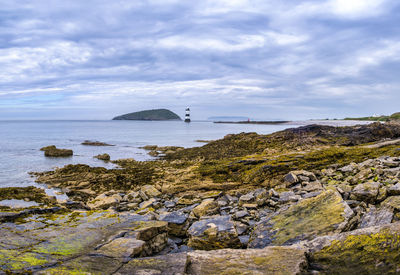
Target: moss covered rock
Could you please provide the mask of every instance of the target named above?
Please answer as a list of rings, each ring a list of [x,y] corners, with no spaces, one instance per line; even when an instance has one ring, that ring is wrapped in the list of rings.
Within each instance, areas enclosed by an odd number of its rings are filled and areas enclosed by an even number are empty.
[[[389,225],[367,228],[331,236],[317,238],[307,245],[311,251],[310,256],[310,261],[311,269],[321,271],[325,274],[398,274],[400,267],[400,223],[389,224]]]
[[[286,245],[295,243],[301,240],[308,240],[317,236],[331,233],[340,232],[348,225],[349,220],[354,214],[350,208],[343,200],[339,193],[335,191],[329,190],[313,198],[301,200],[300,202],[285,209],[268,219],[259,223],[255,228],[251,235],[249,247],[256,248],[260,248],[272,245]]]

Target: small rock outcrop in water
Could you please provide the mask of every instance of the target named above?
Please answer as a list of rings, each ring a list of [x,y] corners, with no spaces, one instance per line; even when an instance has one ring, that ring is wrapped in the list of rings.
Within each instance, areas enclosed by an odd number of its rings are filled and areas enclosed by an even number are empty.
[[[110,155],[106,153],[104,154],[100,154],[93,157],[96,158],[100,160],[106,161],[110,161]]]
[[[131,113],[126,114],[119,116],[113,118],[113,120],[161,120],[159,121],[166,120],[181,120],[181,119],[178,115],[171,111],[166,109],[154,109],[152,110],[147,110]]]
[[[81,145],[92,146],[115,146],[113,145],[102,142],[98,141],[94,141],[86,140],[80,144],[83,144]]]
[[[50,146],[44,147],[39,150],[44,151],[44,155],[47,157],[68,157],[73,155],[73,151],[69,149],[59,149],[55,147],[57,146],[52,145]]]

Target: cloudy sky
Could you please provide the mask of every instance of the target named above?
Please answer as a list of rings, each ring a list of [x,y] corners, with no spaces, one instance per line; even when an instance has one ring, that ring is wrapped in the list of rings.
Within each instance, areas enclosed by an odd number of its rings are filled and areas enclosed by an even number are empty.
[[[187,105],[191,107],[193,119],[204,119],[211,116],[234,115],[247,116],[257,119],[305,119],[393,113],[400,110],[400,2],[396,0],[222,0],[150,0],[146,1],[100,0],[0,0],[0,119],[108,119],[119,114],[151,108],[168,108],[182,115]]]

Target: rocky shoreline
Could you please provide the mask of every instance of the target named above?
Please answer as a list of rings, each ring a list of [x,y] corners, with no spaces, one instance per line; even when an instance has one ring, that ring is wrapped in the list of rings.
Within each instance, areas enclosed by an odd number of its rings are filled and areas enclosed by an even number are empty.
[[[334,127],[313,125],[286,130],[265,136],[252,133],[230,135],[197,148],[165,147],[150,146],[146,148],[160,159],[152,161],[140,162],[130,159],[112,161],[120,168],[109,169],[84,165],[70,165],[48,172],[34,173],[39,183],[62,190],[71,198],[66,201],[57,201],[34,189],[17,189],[1,191],[9,198],[31,200],[41,204],[40,208],[18,209],[2,208],[0,215],[0,273],[70,274],[74,272],[85,274],[347,274],[400,274],[400,125],[396,123],[375,124],[347,127]]]

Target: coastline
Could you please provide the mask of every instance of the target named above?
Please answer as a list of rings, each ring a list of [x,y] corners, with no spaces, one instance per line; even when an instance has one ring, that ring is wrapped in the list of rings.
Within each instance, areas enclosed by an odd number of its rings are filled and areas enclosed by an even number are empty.
[[[24,230],[8,233],[8,239],[15,240],[14,246],[0,253],[8,262],[0,266],[5,271],[71,272],[79,270],[91,273],[102,268],[110,273],[122,270],[129,272],[149,269],[165,271],[166,266],[180,270],[187,270],[189,263],[203,272],[236,265],[244,272],[254,257],[279,258],[276,264],[283,270],[311,272],[317,264],[328,272],[340,267],[344,256],[359,248],[343,246],[338,250],[327,241],[322,246],[315,243],[328,235],[336,241],[345,241],[348,236],[359,241],[360,248],[367,233],[381,238],[373,246],[380,253],[369,256],[362,251],[355,253],[351,261],[357,263],[359,257],[368,258],[364,266],[355,265],[354,269],[344,266],[342,272],[358,270],[391,271],[394,265],[380,240],[391,241],[399,234],[398,201],[400,197],[400,124],[376,123],[356,126],[336,127],[321,125],[310,125],[292,128],[266,135],[251,133],[231,134],[202,146],[194,148],[147,146],[148,152],[157,151],[160,158],[142,162],[128,159],[110,161],[119,168],[93,167],[81,164],[68,165],[51,171],[34,173],[38,182],[63,191],[69,196],[69,200],[59,201],[45,195],[40,189],[4,188],[0,189],[9,199],[22,199],[40,204],[28,208],[12,209],[2,208],[0,231],[5,232],[10,224],[17,224]],[[256,270],[269,270],[269,263],[257,259]],[[236,259],[228,265],[212,262],[217,255],[222,263],[229,259]],[[375,257],[388,261],[387,265],[376,267]],[[36,235],[40,236],[36,243],[27,247],[25,243]],[[49,238],[42,234],[41,229],[56,237]],[[150,260],[156,262],[150,268],[146,261]],[[384,219],[370,219],[374,216],[385,217]],[[326,250],[336,252],[327,255]],[[100,231],[95,224],[102,226]],[[142,258],[149,255],[155,258]],[[63,248],[68,243],[68,249]]]

